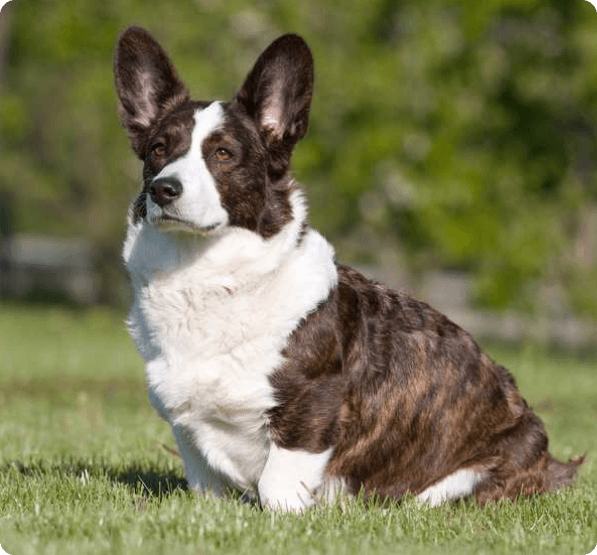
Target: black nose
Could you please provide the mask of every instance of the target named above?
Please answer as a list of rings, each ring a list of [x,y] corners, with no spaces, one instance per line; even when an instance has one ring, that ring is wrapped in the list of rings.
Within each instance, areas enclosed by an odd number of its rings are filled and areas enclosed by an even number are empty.
[[[167,177],[154,180],[149,187],[149,193],[152,201],[159,206],[163,207],[171,203],[182,194],[183,189],[182,184],[178,179],[171,177]]]

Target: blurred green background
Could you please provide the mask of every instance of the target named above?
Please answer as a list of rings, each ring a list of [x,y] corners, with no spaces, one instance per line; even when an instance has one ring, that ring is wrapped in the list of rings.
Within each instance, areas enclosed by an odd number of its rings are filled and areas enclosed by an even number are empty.
[[[120,258],[127,206],[139,188],[141,165],[130,149],[118,120],[111,61],[118,33],[133,23],[146,27],[164,45],[195,98],[231,98],[261,50],[280,34],[293,31],[305,36],[315,56],[316,82],[309,133],[295,151],[293,169],[310,198],[311,222],[335,244],[341,261],[408,276],[409,285],[432,272],[456,272],[470,277],[473,306],[555,317],[597,318],[597,180],[595,175],[597,115],[597,12],[586,0],[366,0],[237,1],[195,0],[152,2],[137,0],[14,0],[3,7],[0,17],[0,227],[5,246],[15,236],[86,238],[92,246],[97,302],[125,305],[128,293]],[[3,269],[11,265],[6,246]]]

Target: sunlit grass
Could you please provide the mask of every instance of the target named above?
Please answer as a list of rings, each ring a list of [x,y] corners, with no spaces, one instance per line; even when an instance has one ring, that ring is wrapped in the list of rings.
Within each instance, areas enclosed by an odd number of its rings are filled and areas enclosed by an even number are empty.
[[[588,554],[597,542],[597,468],[594,462],[597,433],[597,358],[557,355],[532,346],[517,349],[489,346],[490,354],[512,370],[526,399],[535,407],[549,430],[553,453],[562,458],[587,453],[577,486],[556,494],[478,507],[472,499],[431,510],[411,497],[398,502],[356,500],[319,507],[301,516],[266,513],[235,498],[222,501],[198,498],[186,489],[181,461],[163,446],[174,446],[168,426],[155,415],[146,397],[142,363],[125,331],[123,314],[102,310],[81,311],[0,305],[0,544],[9,554],[160,553],[178,555],[220,553],[250,554],[311,553],[349,554],[390,553],[545,553]]]

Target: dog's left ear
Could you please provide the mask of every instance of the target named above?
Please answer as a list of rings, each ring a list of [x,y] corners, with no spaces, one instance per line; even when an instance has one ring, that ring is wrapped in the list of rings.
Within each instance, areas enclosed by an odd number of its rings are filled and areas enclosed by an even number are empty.
[[[255,122],[270,152],[277,155],[282,166],[288,165],[291,152],[296,142],[305,135],[308,125],[308,119],[313,87],[313,61],[310,49],[301,37],[290,34],[278,38],[261,54],[240,90],[235,97],[235,101],[243,105],[247,113]],[[280,171],[286,171],[281,166]]]

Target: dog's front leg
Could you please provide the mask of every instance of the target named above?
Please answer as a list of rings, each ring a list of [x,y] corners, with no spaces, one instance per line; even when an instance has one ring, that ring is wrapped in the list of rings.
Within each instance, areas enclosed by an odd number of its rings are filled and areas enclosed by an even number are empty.
[[[217,498],[223,497],[227,488],[225,478],[209,467],[208,463],[197,447],[193,443],[188,433],[179,425],[173,425],[172,430],[181,456],[183,460],[186,478],[188,483],[189,489],[204,495],[211,495]]]
[[[262,474],[258,483],[258,491],[262,507],[274,510],[294,511],[300,513],[316,503],[317,497],[325,478],[325,471],[332,452],[332,448],[320,453],[312,453],[301,450],[290,450],[278,447],[272,442],[269,454]]]

